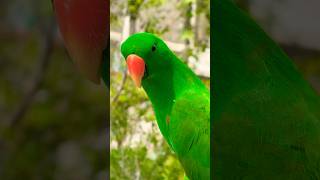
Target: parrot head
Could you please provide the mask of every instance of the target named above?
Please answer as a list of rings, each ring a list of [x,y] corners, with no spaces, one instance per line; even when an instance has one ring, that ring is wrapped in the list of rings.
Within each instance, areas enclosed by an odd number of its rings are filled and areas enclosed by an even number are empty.
[[[143,82],[146,81],[156,75],[162,73],[169,67],[170,63],[170,59],[169,57],[172,53],[165,43],[161,39],[154,35],[149,33],[138,33],[131,36],[121,44],[121,52],[126,61],[128,68],[129,73],[134,82],[136,86],[140,87]]]
[[[109,40],[109,5],[108,1],[104,0],[54,0],[52,1],[56,17],[65,45],[69,54],[79,70],[91,80],[96,83],[100,83],[100,67],[102,63],[103,51],[106,47]]]

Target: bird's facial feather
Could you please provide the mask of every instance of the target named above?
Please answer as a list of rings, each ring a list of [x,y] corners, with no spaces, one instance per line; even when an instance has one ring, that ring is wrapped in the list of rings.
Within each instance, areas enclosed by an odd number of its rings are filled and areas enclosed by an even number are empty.
[[[139,56],[144,59],[146,59],[149,55],[153,48],[156,44],[158,39],[157,37],[151,34],[147,33],[138,33],[131,36],[126,40],[122,43],[121,48],[121,52],[124,57],[127,58],[127,56],[131,54],[135,54]]]
[[[170,64],[168,56],[172,53],[171,52],[165,43],[159,38],[152,34],[148,33],[138,33],[131,36],[125,41],[123,43],[121,46],[121,52],[124,58],[127,60],[128,56],[133,55],[135,55],[143,59],[145,66],[144,74],[142,78],[142,81],[146,79],[150,76],[160,73],[161,70],[165,70],[168,66]]]

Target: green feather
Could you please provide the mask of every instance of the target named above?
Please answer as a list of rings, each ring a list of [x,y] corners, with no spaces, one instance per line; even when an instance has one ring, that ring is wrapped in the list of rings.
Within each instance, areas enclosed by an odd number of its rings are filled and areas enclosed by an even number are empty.
[[[213,119],[212,123],[213,131],[213,179],[320,179],[320,98],[303,78],[291,61],[285,54],[248,15],[243,12],[228,0],[213,0],[211,4],[213,8],[213,22],[211,23],[213,52],[212,63],[213,105],[212,109]]]
[[[166,45],[160,38],[148,33],[140,33],[131,36],[121,45],[121,52],[125,58],[131,54],[135,54],[144,59],[147,73],[143,76],[142,85],[152,103],[159,128],[169,145],[176,154],[185,170],[186,174],[190,179],[205,180],[210,178],[210,98],[209,91],[202,82]],[[155,47],[153,52],[152,47]]]

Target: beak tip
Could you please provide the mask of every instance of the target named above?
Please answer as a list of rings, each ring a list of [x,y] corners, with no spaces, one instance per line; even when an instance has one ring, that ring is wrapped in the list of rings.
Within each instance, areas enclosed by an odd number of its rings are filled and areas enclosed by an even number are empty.
[[[133,80],[136,87],[140,88],[141,86],[141,79],[138,77],[131,76]]]

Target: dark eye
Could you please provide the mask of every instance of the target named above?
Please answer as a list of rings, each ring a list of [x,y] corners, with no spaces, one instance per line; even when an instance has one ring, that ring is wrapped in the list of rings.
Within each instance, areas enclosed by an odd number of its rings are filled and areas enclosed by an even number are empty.
[[[154,44],[151,49],[153,52],[156,51],[156,46]]]

